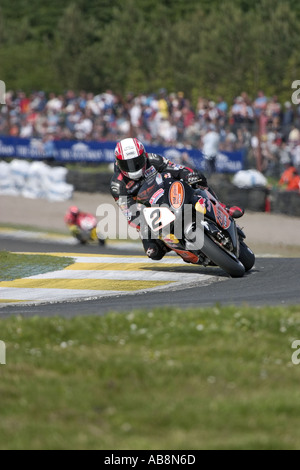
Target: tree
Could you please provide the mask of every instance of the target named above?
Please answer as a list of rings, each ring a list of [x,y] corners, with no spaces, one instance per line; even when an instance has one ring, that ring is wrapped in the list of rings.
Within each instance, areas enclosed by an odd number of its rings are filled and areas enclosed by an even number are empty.
[[[62,88],[69,87],[76,88],[78,84],[76,81],[78,64],[79,58],[94,37],[95,23],[93,19],[86,20],[76,4],[71,4],[66,9],[62,17],[59,21],[54,43],[55,50],[54,55],[54,62]]]

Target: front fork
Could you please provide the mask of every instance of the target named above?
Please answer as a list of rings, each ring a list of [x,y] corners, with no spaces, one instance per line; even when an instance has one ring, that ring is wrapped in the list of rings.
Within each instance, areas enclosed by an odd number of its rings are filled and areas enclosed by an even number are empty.
[[[92,229],[90,233],[90,238],[94,241],[98,241],[98,239],[96,227]]]

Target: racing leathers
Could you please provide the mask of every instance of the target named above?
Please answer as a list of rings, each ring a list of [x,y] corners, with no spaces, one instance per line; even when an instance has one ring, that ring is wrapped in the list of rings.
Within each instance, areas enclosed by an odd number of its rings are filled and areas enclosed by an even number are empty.
[[[147,153],[147,163],[144,175],[140,180],[131,180],[122,173],[117,164],[115,164],[114,173],[110,186],[111,193],[124,215],[127,219],[130,226],[135,227],[139,232],[141,228],[140,219],[140,215],[136,208],[136,198],[143,181],[157,172],[168,172],[173,178],[185,181],[190,184],[197,183],[201,186],[207,186],[207,182],[204,175],[190,168],[175,164],[169,160],[157,154],[151,153]],[[158,239],[150,239],[146,233],[140,233],[144,249],[149,258],[156,260],[162,259],[165,254],[170,251],[162,241]]]

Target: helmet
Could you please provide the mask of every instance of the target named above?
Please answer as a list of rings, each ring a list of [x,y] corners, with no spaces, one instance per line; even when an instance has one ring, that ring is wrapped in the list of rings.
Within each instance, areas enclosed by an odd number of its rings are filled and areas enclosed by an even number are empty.
[[[71,206],[69,209],[70,214],[74,216],[77,216],[79,213],[79,208],[76,206]]]
[[[116,162],[123,175],[131,179],[136,180],[140,179],[144,175],[146,168],[147,161],[145,149],[143,145],[138,139],[134,138],[127,138],[122,140],[116,145],[115,152]]]

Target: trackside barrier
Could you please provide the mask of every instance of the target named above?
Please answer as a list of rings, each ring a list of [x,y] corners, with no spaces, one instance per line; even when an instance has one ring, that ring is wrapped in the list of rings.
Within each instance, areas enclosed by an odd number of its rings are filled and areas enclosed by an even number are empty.
[[[109,163],[114,162],[114,151],[116,142],[81,141],[49,140],[45,142],[39,139],[33,138],[29,139],[14,137],[0,136],[0,157],[4,157],[37,160],[49,160],[62,163],[73,162],[98,163]],[[205,170],[206,166],[206,162],[202,152],[196,149],[178,148],[147,145],[147,153],[157,153],[179,164],[192,165],[201,170]],[[245,150],[241,150],[233,152],[222,152],[217,155],[216,166],[217,172],[236,173],[244,168]]]

